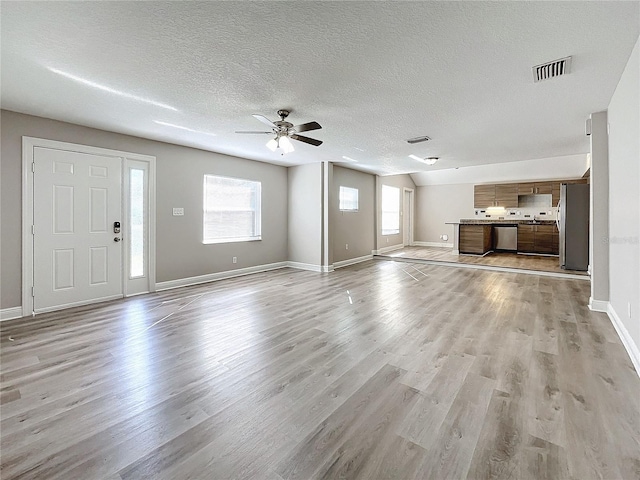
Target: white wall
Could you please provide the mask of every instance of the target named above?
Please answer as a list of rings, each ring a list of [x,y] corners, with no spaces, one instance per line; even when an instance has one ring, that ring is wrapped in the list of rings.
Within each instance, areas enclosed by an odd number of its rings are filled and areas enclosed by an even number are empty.
[[[320,267],[322,259],[323,219],[323,212],[322,191],[323,187],[322,166],[321,162],[288,168],[288,210],[280,213],[288,219],[288,259],[293,262]]]
[[[445,222],[456,222],[463,218],[474,218],[474,184],[459,184],[457,185],[437,185],[419,186],[416,190],[416,217],[415,242],[442,243],[448,243],[452,245],[453,240],[454,226],[445,224]],[[449,238],[447,242],[438,237],[443,234],[447,234]]]
[[[608,119],[610,127],[609,140],[609,263],[610,303],[615,315],[621,322],[634,344],[637,352],[640,345],[640,169],[640,62],[640,38],[636,44],[608,108]],[[628,311],[630,305],[631,316]]]

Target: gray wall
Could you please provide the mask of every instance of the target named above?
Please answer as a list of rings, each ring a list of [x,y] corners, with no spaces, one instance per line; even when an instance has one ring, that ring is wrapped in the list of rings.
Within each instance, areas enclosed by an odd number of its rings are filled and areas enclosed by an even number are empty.
[[[640,38],[633,51],[608,108],[608,119],[610,126],[609,145],[609,260],[610,304],[636,344],[636,348],[640,348],[640,165],[640,98],[639,94],[640,82]],[[631,303],[631,317],[628,313],[628,303]]]
[[[454,184],[452,185],[440,185],[418,186],[416,190],[416,213],[415,242],[447,243],[453,245],[454,226],[445,224],[445,222],[457,222],[462,218],[473,218],[475,213],[474,208],[474,184]],[[438,237],[443,234],[447,234],[449,238],[447,242]]]
[[[156,246],[157,250],[156,281],[161,282],[258,265],[287,261],[287,168],[141,138],[114,133],[2,110],[0,114],[2,144],[0,165],[1,189],[1,245],[0,254],[2,262],[0,308],[9,308],[21,305],[21,136],[29,136],[151,155],[157,158],[156,170],[157,190]],[[202,244],[202,189],[204,173],[244,178],[262,182],[262,241],[206,245]],[[184,207],[185,217],[172,217],[172,207]],[[232,264],[232,256],[238,257],[238,264]]]
[[[374,201],[375,183],[375,176],[335,165],[333,165],[333,179],[329,207],[330,233],[333,246],[333,261],[338,262],[371,254],[374,247],[374,231],[375,205]],[[339,186],[349,187],[358,189],[359,210],[355,212],[340,212],[339,207]]]
[[[322,258],[323,219],[322,198],[322,163],[288,167],[288,261],[320,266]]]
[[[403,245],[403,188],[410,188],[414,190],[414,210],[417,210],[415,199],[415,184],[408,174],[377,177],[376,188],[376,202],[377,206],[376,211],[376,245],[375,250],[379,250],[390,246]],[[388,185],[400,189],[400,209],[401,213],[400,222],[400,233],[393,235],[387,235],[383,236],[381,233],[381,197],[382,185]],[[416,227],[414,218],[414,232]]]

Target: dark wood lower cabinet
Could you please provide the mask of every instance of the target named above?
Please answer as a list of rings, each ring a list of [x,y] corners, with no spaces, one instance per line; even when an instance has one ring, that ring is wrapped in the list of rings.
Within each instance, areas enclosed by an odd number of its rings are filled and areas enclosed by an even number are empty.
[[[559,234],[556,226],[552,224],[533,225],[521,224],[518,227],[518,251],[525,253],[532,253],[555,254],[559,254]]]
[[[469,225],[461,224],[459,227],[459,253],[481,254],[481,255],[486,253],[492,249],[492,225]]]

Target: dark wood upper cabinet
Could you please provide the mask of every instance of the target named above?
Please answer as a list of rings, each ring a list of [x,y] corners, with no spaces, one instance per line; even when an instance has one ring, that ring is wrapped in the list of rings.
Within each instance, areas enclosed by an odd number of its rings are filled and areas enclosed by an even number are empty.
[[[495,205],[500,207],[509,208],[518,208],[518,184],[496,184],[495,187]]]
[[[531,195],[535,193],[535,183],[518,183],[517,186],[518,195]]]
[[[491,184],[492,185],[474,185],[474,208],[486,208],[490,207],[495,206],[495,198],[496,194],[495,185]]]
[[[555,182],[536,182],[534,185],[535,192],[533,193],[538,194],[552,194],[553,184]]]

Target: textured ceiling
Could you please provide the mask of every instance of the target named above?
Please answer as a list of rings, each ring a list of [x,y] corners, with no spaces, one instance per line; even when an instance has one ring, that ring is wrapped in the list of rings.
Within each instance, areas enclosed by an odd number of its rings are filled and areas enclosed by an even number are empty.
[[[640,31],[639,2],[202,2],[1,2],[1,106],[6,109],[283,165],[323,161],[344,162],[343,156],[351,158],[350,167],[382,174],[403,173],[587,153],[584,121],[590,113],[606,109]],[[250,115],[258,112],[275,121],[278,108],[290,108],[293,124],[317,120],[324,129],[306,134],[324,141],[320,148],[294,142],[297,151],[283,156],[266,149],[267,135],[235,135],[234,130],[263,130],[262,125]],[[573,56],[572,74],[534,85],[530,67],[569,55]],[[411,154],[442,157],[432,168],[407,157]],[[405,139],[426,134],[433,140],[412,146]]]

